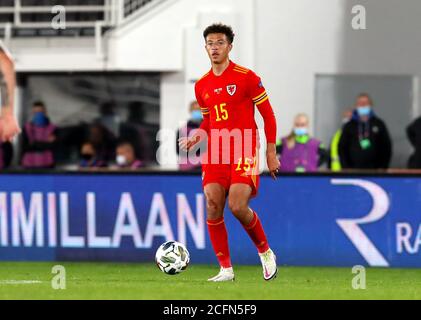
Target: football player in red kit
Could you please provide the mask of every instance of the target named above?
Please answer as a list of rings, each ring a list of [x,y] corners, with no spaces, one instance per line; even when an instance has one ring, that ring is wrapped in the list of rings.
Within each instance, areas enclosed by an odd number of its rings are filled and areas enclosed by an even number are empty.
[[[207,222],[210,239],[221,268],[219,274],[208,280],[217,282],[235,280],[230,257],[227,233],[224,221],[224,210],[227,199],[230,210],[241,223],[257,248],[263,267],[264,280],[271,280],[277,276],[276,256],[270,248],[260,220],[256,212],[249,207],[249,200],[257,194],[259,183],[258,161],[259,149],[258,128],[255,121],[255,107],[259,110],[264,120],[267,145],[267,164],[273,178],[275,179],[280,165],[276,155],[276,120],[265,89],[260,78],[252,71],[236,64],[228,58],[233,46],[234,34],[231,27],[220,24],[215,24],[208,27],[204,32],[206,47],[212,66],[211,70],[198,80],[195,87],[196,98],[200,105],[204,120],[200,127],[208,138],[207,156],[202,159],[202,172],[203,186],[207,204]],[[193,137],[179,139],[180,147],[187,152],[202,139],[204,135],[197,134]]]

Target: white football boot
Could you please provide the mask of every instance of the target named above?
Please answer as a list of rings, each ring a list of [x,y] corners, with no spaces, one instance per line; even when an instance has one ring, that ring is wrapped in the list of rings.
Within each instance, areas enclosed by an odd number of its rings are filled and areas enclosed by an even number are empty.
[[[216,276],[209,279],[207,280],[210,282],[219,282],[234,281],[235,279],[234,272],[232,267],[228,268],[222,268],[221,266],[220,272]]]
[[[272,250],[270,249],[264,253],[260,254],[259,254],[261,261],[263,269],[263,274],[264,280],[268,281],[273,279],[277,277],[278,270],[276,262],[276,257]]]

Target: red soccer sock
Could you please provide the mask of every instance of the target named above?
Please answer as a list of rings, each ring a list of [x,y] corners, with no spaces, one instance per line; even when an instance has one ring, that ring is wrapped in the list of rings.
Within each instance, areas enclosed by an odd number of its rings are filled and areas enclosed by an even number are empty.
[[[252,240],[256,247],[259,253],[265,253],[269,248],[268,242],[263,228],[260,220],[256,212],[254,210],[253,213],[254,217],[249,225],[243,225],[244,228]]]
[[[208,220],[207,222],[210,239],[215,253],[221,267],[228,268],[232,267],[229,250],[228,241],[228,236],[223,216],[216,220]]]

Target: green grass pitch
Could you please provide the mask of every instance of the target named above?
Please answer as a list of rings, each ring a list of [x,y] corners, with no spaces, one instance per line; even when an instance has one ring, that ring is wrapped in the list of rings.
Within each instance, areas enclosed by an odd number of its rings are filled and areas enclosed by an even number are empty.
[[[263,280],[260,266],[236,266],[236,281],[229,283],[207,283],[205,279],[216,274],[217,266],[192,265],[182,274],[175,276],[168,276],[160,272],[154,264],[81,263],[59,263],[66,268],[66,290],[52,290],[51,281],[54,276],[52,272],[53,263],[23,263],[2,262],[0,266],[0,299],[140,299],[144,300],[165,299],[185,300],[192,299],[206,299],[210,300],[221,299],[341,299],[421,299],[421,269],[366,269],[366,290],[353,290],[351,285],[354,275],[349,268],[289,267],[281,267],[277,279],[268,283]]]

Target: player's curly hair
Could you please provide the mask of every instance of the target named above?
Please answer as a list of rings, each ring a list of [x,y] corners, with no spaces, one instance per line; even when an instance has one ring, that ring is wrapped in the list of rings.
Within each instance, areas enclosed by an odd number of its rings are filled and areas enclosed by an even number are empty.
[[[218,33],[225,34],[227,38],[229,43],[232,44],[234,40],[235,36],[235,35],[231,26],[225,25],[221,23],[216,23],[207,27],[204,31],[203,35],[205,39],[206,41],[206,39],[209,34],[213,34]]]

